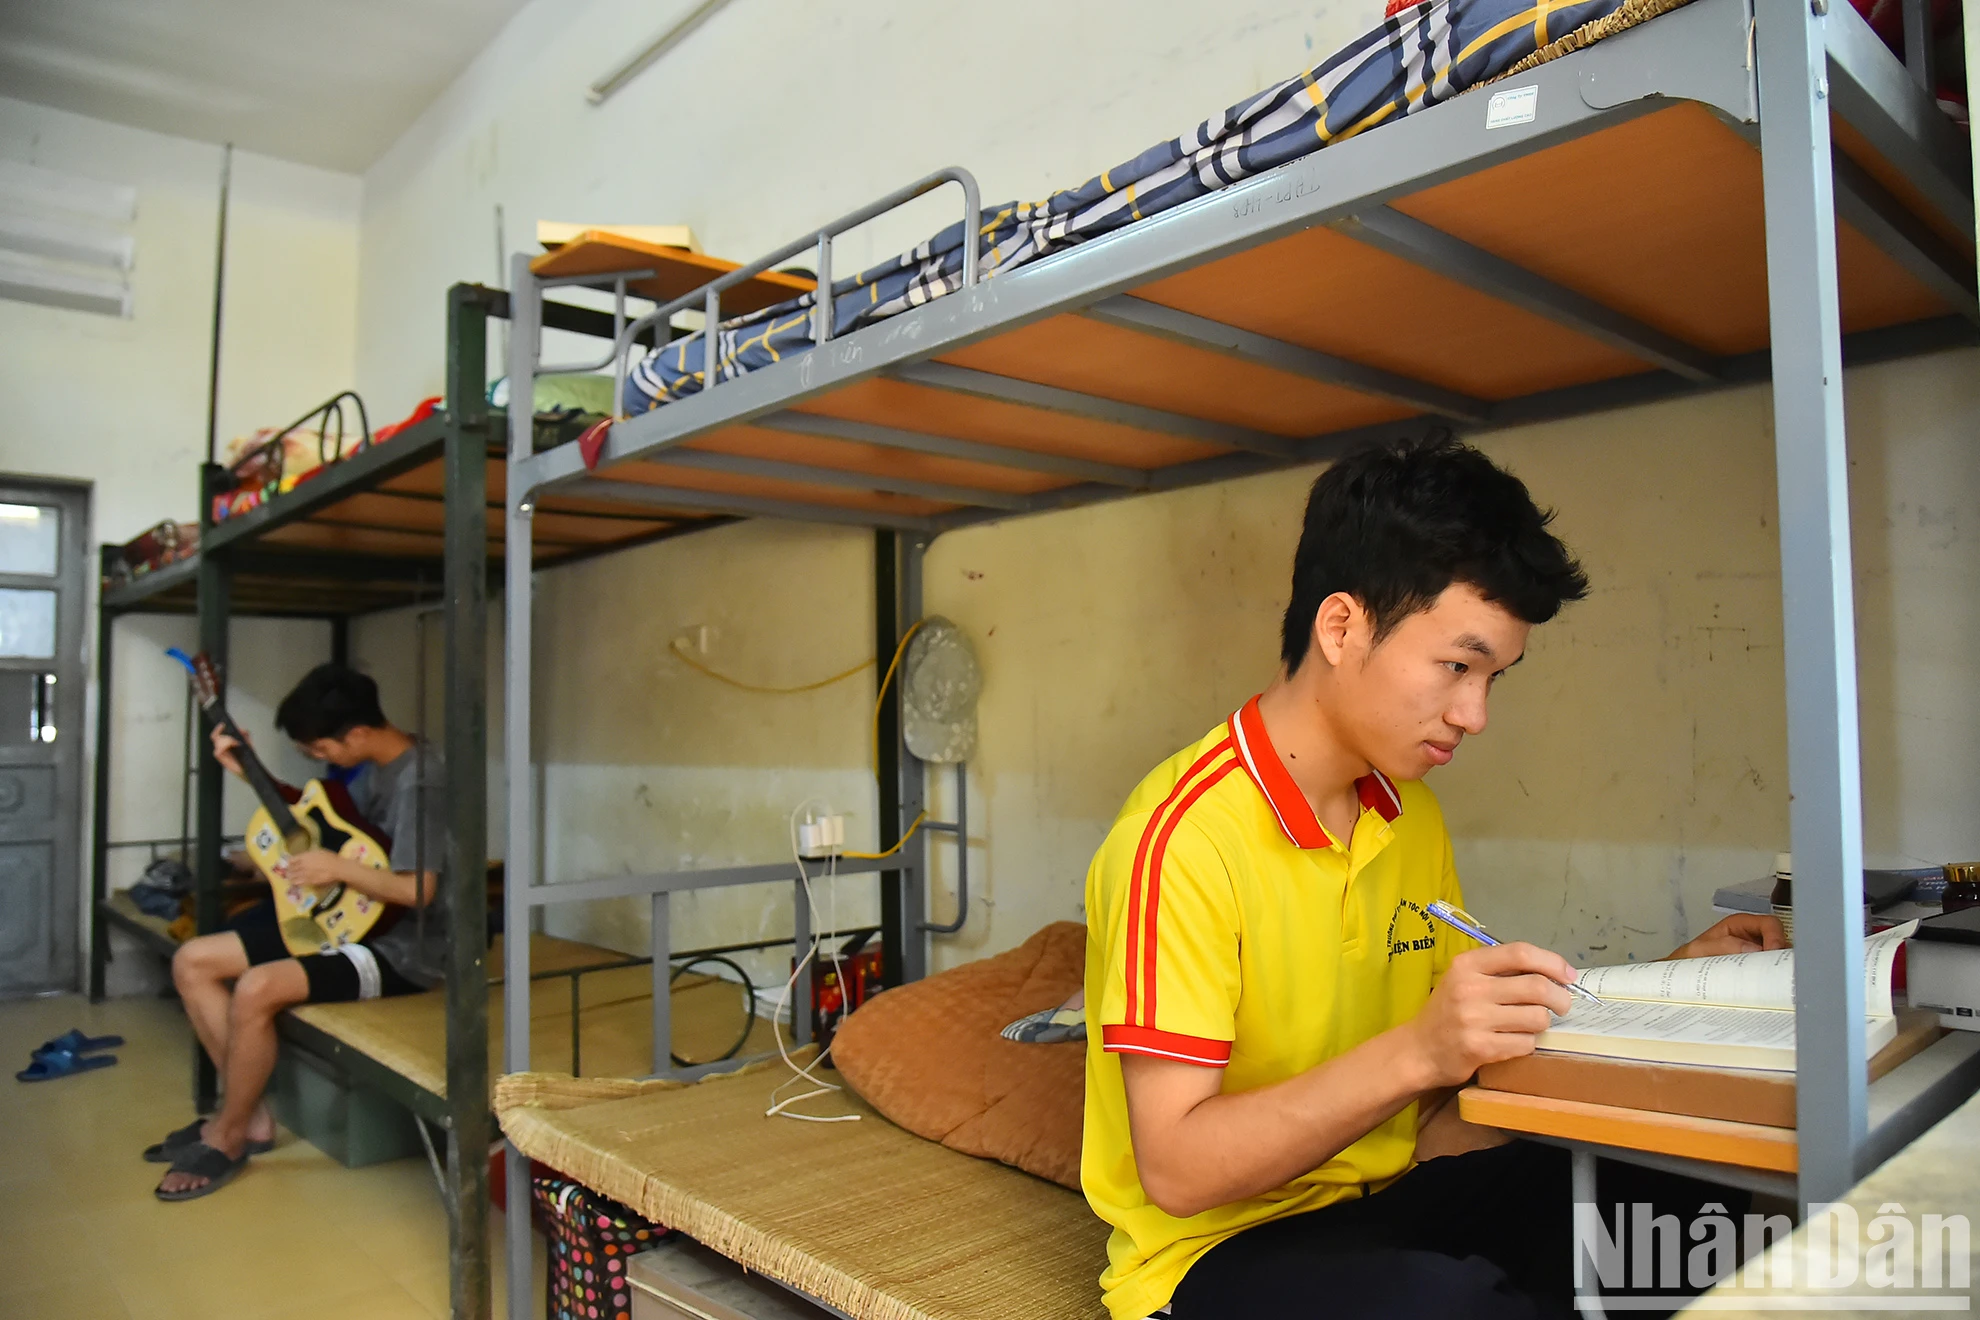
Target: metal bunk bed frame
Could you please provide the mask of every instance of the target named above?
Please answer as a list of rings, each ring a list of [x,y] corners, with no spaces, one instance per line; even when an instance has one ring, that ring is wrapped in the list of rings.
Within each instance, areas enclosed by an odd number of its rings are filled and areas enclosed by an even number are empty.
[[[508,928],[524,929],[537,907],[604,897],[650,896],[656,966],[665,962],[667,895],[685,888],[789,879],[791,864],[545,885],[536,875],[538,789],[531,774],[532,515],[554,494],[878,527],[881,655],[921,611],[921,563],[930,539],[954,527],[1329,459],[1371,438],[1443,426],[1469,434],[1739,385],[1771,381],[1781,526],[1792,842],[1797,863],[1799,1200],[1830,1201],[1980,1086],[1980,1039],[1956,1034],[1870,1087],[1862,1035],[1830,1026],[1862,1018],[1861,798],[1842,367],[1975,343],[1980,314],[1967,254],[1917,214],[1922,206],[1972,238],[1971,165],[1926,91],[1849,7],[1824,0],[1695,0],[1689,6],[1521,75],[1543,111],[1525,126],[1487,126],[1482,95],[1409,118],[1095,240],[979,284],[972,264],[959,291],[834,340],[822,315],[814,348],[700,392],[615,425],[592,461],[569,446],[539,453],[513,418],[509,436],[507,597]],[[1757,351],[1717,356],[1392,208],[1390,202],[1690,101],[1762,152],[1768,343]],[[1655,368],[1493,402],[1165,307],[1128,291],[1321,225],[1627,354]],[[1066,312],[1408,405],[1412,416],[1294,440],[932,360]],[[793,407],[882,376],[935,390],[1208,441],[1237,452],[1145,470],[853,422]],[[739,423],[1076,479],[1074,484],[1016,498],[683,446]],[[1839,218],[1953,313],[1844,334],[1838,272]],[[950,170],[832,223],[734,276],[627,323],[621,281],[616,315],[629,329],[699,307],[713,325],[725,285],[811,247],[828,281],[834,236],[943,181],[968,181]],[[660,475],[694,470],[961,503],[936,514],[728,493]],[[904,847],[882,893],[911,978],[926,966],[922,919],[925,836]],[[511,380],[541,372],[540,282],[515,258]],[[891,838],[923,805],[923,771],[888,732],[899,774],[883,778],[882,834]],[[510,1215],[508,1257],[512,1315],[523,1316],[530,1266],[528,1216]],[[504,1045],[509,1070],[528,1068],[528,1017],[511,998]],[[1877,178],[1831,141],[1831,113],[1890,167]],[[509,1151],[510,1204],[528,1197],[524,1162]],[[644,475],[614,481],[610,469],[632,463]],[[1578,1175],[1594,1167],[1586,1147],[1576,1151]],[[656,1021],[656,1072],[666,1065]]]
[[[332,659],[346,659],[351,617],[435,600],[444,620],[444,711],[448,822],[442,863],[456,926],[446,990],[446,1097],[436,1096],[319,1029],[284,1017],[282,1036],[445,1130],[448,1150],[442,1193],[449,1209],[451,1290],[455,1315],[483,1315],[489,1310],[488,1244],[473,1215],[464,1234],[457,1207],[486,1205],[490,1116],[487,1038],[486,627],[494,507],[488,504],[488,470],[503,459],[504,415],[487,404],[488,320],[509,316],[508,293],[463,283],[448,291],[445,407],[386,442],[364,448],[249,513],[213,523],[211,512],[217,466],[200,473],[201,545],[196,555],[103,592],[99,602],[99,711],[96,751],[91,995],[101,997],[108,922],[134,925],[106,904],[109,851],[143,841],[111,841],[108,823],[111,686],[115,619],[131,613],[197,613],[199,646],[225,666],[230,619],[237,615],[327,618],[332,624]],[[219,927],[224,774],[203,739],[189,732],[196,927],[202,934]],[[675,519],[577,506],[602,532],[550,546],[543,563],[564,563],[728,521],[717,514]],[[420,510],[443,506],[439,528],[340,516],[345,501],[383,493]],[[552,302],[539,308],[540,322],[578,333],[611,336],[617,328],[608,314]],[[202,1112],[214,1102],[216,1083],[211,1063],[196,1049],[195,1093]],[[388,483],[438,465],[437,490],[383,489]],[[323,545],[283,545],[310,520]],[[169,957],[167,942],[140,927],[144,943]],[[523,410],[520,424],[533,435],[543,424]],[[387,553],[362,552],[365,540],[390,547]],[[570,440],[575,428],[562,426],[554,439]]]
[[[89,993],[93,1001],[103,998],[108,928],[114,926],[133,935],[142,946],[169,958],[177,945],[109,904],[109,854],[126,849],[147,848],[154,861],[174,846],[188,859],[196,856],[193,814],[194,783],[200,770],[196,714],[188,692],[180,834],[168,838],[112,840],[108,815],[117,620],[133,615],[197,615],[202,556],[197,554],[101,591],[98,602],[97,653],[99,715],[95,743],[92,891],[94,913]],[[330,660],[347,659],[350,619],[366,613],[413,603],[422,589],[422,579],[435,577],[437,565],[413,559],[339,557],[320,553],[255,551],[233,555],[230,564],[234,616],[325,620],[331,626]],[[106,579],[119,548],[101,546],[98,563]],[[211,1097],[210,1069],[204,1068],[195,1087],[203,1103]],[[295,598],[299,583],[311,584],[310,599]],[[349,580],[360,566],[365,570],[362,581]],[[208,897],[218,903],[217,889]]]
[[[128,926],[107,904],[108,810],[114,623],[123,614],[143,612],[197,613],[199,646],[225,668],[230,620],[237,614],[327,618],[332,624],[332,659],[348,656],[348,620],[355,615],[412,604],[443,587],[446,643],[446,754],[451,766],[444,859],[459,926],[447,988],[449,1095],[478,1101],[452,1103],[437,1115],[424,1106],[408,1106],[446,1128],[451,1269],[455,1297],[487,1297],[487,1260],[483,1234],[461,1235],[454,1207],[486,1203],[488,1142],[485,948],[486,944],[485,659],[487,540],[482,513],[488,443],[499,431],[485,403],[486,318],[506,314],[506,294],[459,285],[449,295],[447,409],[386,443],[362,450],[277,500],[217,525],[212,520],[213,465],[200,471],[201,546],[194,556],[102,593],[99,605],[98,660],[100,695],[96,751],[91,996],[101,998],[107,953],[106,919]],[[445,468],[444,564],[428,557],[283,550],[259,544],[266,535],[438,458]],[[224,773],[202,738],[189,730],[189,754],[196,758],[193,818],[196,929],[203,934],[220,927]],[[390,1077],[325,1040],[307,1044],[366,1082],[389,1090]],[[213,1105],[218,1083],[210,1061],[195,1047],[195,1096],[202,1113]],[[155,937],[144,942],[170,956]],[[592,315],[570,308],[584,325]]]

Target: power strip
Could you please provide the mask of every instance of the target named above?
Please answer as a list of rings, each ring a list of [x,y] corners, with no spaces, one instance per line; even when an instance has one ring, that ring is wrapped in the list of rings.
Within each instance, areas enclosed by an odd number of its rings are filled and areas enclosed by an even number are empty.
[[[835,856],[844,850],[846,840],[845,815],[824,815],[801,823],[797,826],[799,854],[806,858],[821,858]]]

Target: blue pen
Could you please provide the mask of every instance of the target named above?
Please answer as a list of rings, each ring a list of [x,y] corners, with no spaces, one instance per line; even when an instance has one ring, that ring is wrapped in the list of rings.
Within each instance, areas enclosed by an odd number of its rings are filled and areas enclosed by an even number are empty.
[[[1428,905],[1427,910],[1430,916],[1487,946],[1498,946],[1503,942],[1490,934],[1478,919],[1442,900],[1437,900]],[[1562,983],[1569,992],[1599,1006],[1603,1004],[1602,1000],[1576,983]]]

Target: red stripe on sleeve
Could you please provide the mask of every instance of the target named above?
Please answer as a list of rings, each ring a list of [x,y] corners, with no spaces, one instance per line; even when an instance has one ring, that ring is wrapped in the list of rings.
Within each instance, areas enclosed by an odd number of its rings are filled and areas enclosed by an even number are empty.
[[[1129,1025],[1109,1025],[1102,1028],[1103,1050],[1115,1053],[1136,1053],[1175,1059],[1201,1066],[1222,1068],[1228,1064],[1232,1046],[1231,1042],[1160,1031],[1152,1028]]]
[[[1139,839],[1132,872],[1127,922],[1125,968],[1125,1016],[1131,1023],[1136,1017],[1138,994],[1137,968],[1141,958],[1143,916],[1142,901],[1144,867],[1151,840],[1164,813],[1188,787],[1192,778],[1233,745],[1228,736],[1201,756],[1178,780],[1168,795],[1150,816]]]
[[[1204,776],[1175,809],[1168,814],[1151,853],[1146,875],[1147,891],[1147,935],[1143,949],[1144,967],[1143,1014],[1139,1025],[1152,1030],[1156,1026],[1157,911],[1159,899],[1161,869],[1169,840],[1176,826],[1195,803],[1206,792],[1240,764],[1234,755],[1214,771]]]

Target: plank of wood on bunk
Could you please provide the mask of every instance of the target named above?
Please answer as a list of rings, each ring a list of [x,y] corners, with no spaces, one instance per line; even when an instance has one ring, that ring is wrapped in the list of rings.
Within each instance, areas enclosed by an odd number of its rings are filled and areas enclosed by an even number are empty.
[[[671,301],[740,268],[740,264],[678,248],[650,244],[602,230],[586,230],[572,241],[531,261],[532,272],[544,280],[591,276],[608,277],[617,272],[650,269],[656,274],[628,283],[629,291],[658,302]],[[767,271],[722,293],[723,315],[738,315],[772,306],[812,290],[816,282],[800,275]]]
[[[1038,470],[1059,470],[1082,479],[1099,479],[1081,463],[1144,472],[1178,463],[1207,458],[1225,451],[1199,441],[1110,422],[1035,409],[1009,402],[944,391],[889,378],[876,377],[794,406],[793,413],[880,427],[898,435],[951,439],[1019,452],[1010,461],[1022,461],[1021,454],[1073,461],[1067,468],[1049,464]],[[756,424],[776,430],[783,422],[775,415]]]
[[[687,443],[681,449],[820,468],[884,481],[893,480],[950,486],[962,490],[1022,496],[1070,484],[1069,479],[1038,472],[861,442],[857,439],[798,433],[775,426],[744,425],[727,427]]]
[[[1135,297],[1491,401],[1646,371],[1649,364],[1531,313],[1321,226],[1137,287]]]
[[[1722,357],[1757,351],[1769,342],[1760,157],[1755,148],[1699,106],[1682,104],[1395,200],[1393,209],[1696,348]],[[1949,309],[1855,228],[1838,227],[1838,256],[1844,326],[1851,331],[1907,322]]]
[[[772,501],[790,505],[794,510],[809,507],[847,509],[876,514],[890,513],[916,517],[938,514],[958,507],[955,502],[892,493],[841,488],[782,478],[710,471],[668,463],[636,462],[621,464],[600,475],[602,479],[590,488],[601,491],[610,483],[631,487],[657,487],[713,497],[734,496],[746,501]],[[692,512],[695,506],[683,503],[681,512]],[[641,498],[628,491],[628,498]]]
[[[1273,435],[1294,438],[1403,418],[1417,411],[1403,404],[1082,317],[1064,314],[943,356],[942,362],[1196,419]]]

